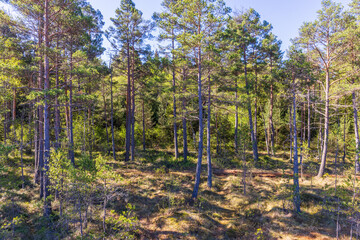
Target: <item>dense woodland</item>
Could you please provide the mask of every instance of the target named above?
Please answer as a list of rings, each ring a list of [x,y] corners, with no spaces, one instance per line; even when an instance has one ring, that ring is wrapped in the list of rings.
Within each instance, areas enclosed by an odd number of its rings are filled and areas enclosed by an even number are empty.
[[[304,22],[288,51],[281,51],[281,41],[272,33],[272,24],[262,19],[254,9],[234,12],[221,0],[163,0],[161,12],[154,13],[152,19],[145,19],[132,0],[121,0],[111,19],[112,26],[105,30],[103,15],[85,0],[1,0],[8,10],[0,10],[0,198],[0,239],[343,239],[358,239],[360,234],[359,191],[360,154],[358,116],[360,73],[360,0],[355,0],[347,7],[330,0],[323,0],[315,22]],[[111,49],[103,48],[104,41],[111,42]]]

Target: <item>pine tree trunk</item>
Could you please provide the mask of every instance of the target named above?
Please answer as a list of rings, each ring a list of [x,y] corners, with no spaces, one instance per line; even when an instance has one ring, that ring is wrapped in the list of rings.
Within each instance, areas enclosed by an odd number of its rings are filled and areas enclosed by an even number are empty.
[[[48,174],[49,170],[50,152],[50,114],[49,99],[49,95],[45,92],[44,103],[44,174],[43,178],[44,184],[43,182],[44,192],[44,216],[49,217],[51,213],[51,202],[49,198],[50,194],[49,185],[50,184]],[[48,30],[49,24],[49,0],[45,0],[45,12],[44,21],[45,19],[44,28],[44,40],[45,44],[44,59],[44,90],[47,91],[50,89],[50,76],[49,67],[48,50],[50,47],[48,36],[49,36]]]
[[[211,134],[210,130],[211,112],[211,79],[209,75],[208,80],[208,110],[207,115],[208,113],[207,120],[207,156],[208,174],[207,185],[211,190],[212,184],[212,173],[211,154]]]
[[[344,120],[343,135],[343,155],[342,160],[343,164],[345,164],[346,152],[346,113],[344,116]]]
[[[354,129],[355,137],[356,149],[355,162],[355,166],[359,166],[359,138],[358,121],[358,114],[356,100],[356,96],[354,91],[352,94],[353,109],[354,123]],[[356,167],[355,172],[358,173],[360,169],[357,168],[359,167]]]
[[[176,160],[178,157],[178,139],[177,130],[177,126],[176,121],[177,123],[176,114],[176,95],[175,97],[176,91],[175,66],[174,53],[172,57],[173,62],[172,71],[172,79],[173,97],[173,117],[174,134],[174,138],[175,156]],[[174,37],[173,35],[172,42],[172,49],[174,52],[175,48],[174,41]],[[172,29],[172,34],[174,34],[173,31]]]
[[[105,95],[104,80],[102,83],[102,94],[104,106],[104,118],[106,134],[106,140],[107,142],[106,147],[107,151],[106,151],[109,156],[110,154],[110,143],[108,129],[108,122],[107,111],[107,107]],[[111,69],[111,66],[110,67]]]
[[[204,130],[203,123],[203,116],[202,95],[202,84],[201,73],[202,69],[201,52],[201,47],[199,44],[198,49],[198,80],[197,78],[198,84],[198,95],[199,115],[199,132],[198,153],[198,159],[197,163],[196,172],[195,183],[192,195],[192,199],[197,198],[199,186],[200,185],[201,165],[202,161],[203,149],[203,134]],[[199,23],[198,32],[200,35],[200,25]]]
[[[184,161],[187,161],[188,149],[187,132],[187,128],[186,111],[186,106],[185,97],[183,97],[182,100],[182,106],[183,114],[182,118],[183,132],[183,155]],[[183,93],[184,95],[186,91],[185,76],[185,72],[184,75],[184,82]]]
[[[273,117],[273,83],[271,83],[270,90],[270,105],[269,122],[270,141],[271,151],[271,155],[274,156],[274,134]]]
[[[246,49],[245,47],[243,48],[244,54],[244,74],[246,87],[247,101],[248,112],[249,120],[250,131],[252,144],[253,154],[253,156],[255,163],[258,161],[258,148],[256,138],[254,133],[252,117],[251,102],[249,88],[250,88],[247,77],[247,62]]]
[[[257,114],[258,116],[257,109],[258,108],[257,105],[258,101],[257,90],[257,80],[258,82],[257,68],[255,64],[255,95],[254,112],[254,138],[257,144],[258,140],[257,142],[258,136],[258,132],[257,121],[258,123]]]
[[[298,214],[300,211],[300,204],[299,185],[299,178],[298,159],[298,155],[297,136],[296,115],[296,102],[295,83],[295,78],[294,76],[293,83],[293,110],[293,124],[294,152],[293,169],[294,195],[293,199],[294,203],[294,209]]]
[[[135,86],[134,67],[134,53],[133,51],[132,56],[133,54],[132,59],[131,75],[132,83],[132,99],[131,120],[131,160],[134,161],[135,159],[135,120]],[[134,51],[134,48],[133,50]]]
[[[321,177],[324,175],[326,163],[327,151],[328,145],[329,125],[329,92],[330,84],[329,73],[329,69],[327,69],[326,72],[326,77],[325,96],[325,112],[324,121],[325,119],[324,126],[324,136],[322,154],[321,159],[321,163],[317,177]]]
[[[235,140],[234,138],[235,144],[235,152],[238,152],[238,88],[237,79],[235,76],[235,131],[234,136]]]
[[[111,118],[111,126],[112,144],[112,149],[113,159],[116,160],[115,144],[114,135],[114,124],[113,107],[113,80],[112,73],[112,69],[111,67],[110,86],[110,92],[111,110],[110,116]],[[128,103],[128,99],[127,97],[127,101]],[[126,157],[125,160],[127,161]],[[125,133],[127,134],[129,132]],[[127,129],[125,130],[127,131]],[[127,152],[128,154],[128,151]]]
[[[22,110],[21,117],[21,124],[20,141],[20,152],[21,168],[21,173],[22,185],[22,189],[24,189],[25,182],[24,177],[24,173],[23,166],[24,168],[23,161],[23,125],[24,113]]]
[[[127,46],[127,86],[126,105],[126,136],[125,143],[126,141],[125,148],[125,161],[129,161],[130,151],[131,131],[131,123],[132,119],[131,115],[131,78],[130,67],[131,69],[130,62],[130,44],[128,41]]]
[[[311,135],[311,117],[310,100],[310,86],[308,86],[307,99],[307,114],[308,112],[307,121],[307,128],[308,132],[307,133],[308,149],[310,149]]]
[[[74,151],[73,129],[73,78],[72,74],[73,66],[73,61],[72,57],[73,53],[72,45],[72,41],[71,39],[70,50],[70,79],[69,94],[70,94],[69,101],[69,134],[70,140],[69,138],[70,145],[69,154],[72,165],[75,166]]]
[[[145,136],[145,112],[144,103],[144,99],[142,99],[142,135],[143,147],[143,151],[147,150],[146,149],[146,144],[144,143],[146,143],[145,139],[146,141]]]
[[[289,135],[290,141],[290,163],[292,163],[293,151],[293,130],[292,125],[293,125],[292,121],[293,123],[292,115],[291,110],[292,112],[292,108],[290,105],[289,110],[289,127],[290,137]]]
[[[55,129],[54,127],[55,133],[55,150],[58,150],[60,146],[60,131],[61,127],[60,122],[60,116],[59,103],[58,94],[56,94],[55,97]],[[57,52],[56,55],[55,62],[56,60],[55,66],[55,74],[56,84],[56,88],[59,89],[59,58],[58,60],[59,55]],[[56,44],[56,48],[58,51],[59,45],[59,38],[57,38]]]

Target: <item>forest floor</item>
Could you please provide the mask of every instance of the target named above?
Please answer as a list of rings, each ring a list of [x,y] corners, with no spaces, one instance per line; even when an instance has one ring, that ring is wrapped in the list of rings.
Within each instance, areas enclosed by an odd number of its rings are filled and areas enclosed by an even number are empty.
[[[333,196],[336,176],[334,166],[331,160],[327,167],[327,175],[321,179],[315,178],[318,161],[304,161],[303,176],[300,180],[301,214],[293,213],[292,196],[292,166],[286,153],[270,157],[261,154],[259,165],[255,167],[248,161],[245,182],[243,173],[242,158],[225,156],[213,158],[214,168],[213,185],[212,189],[207,188],[206,164],[203,164],[201,182],[198,198],[194,202],[190,201],[195,176],[196,157],[191,154],[188,161],[174,160],[172,152],[151,150],[145,152],[139,152],[135,162],[110,162],[116,172],[122,179],[117,185],[123,193],[120,197],[115,198],[108,203],[108,212],[112,209],[116,212],[124,211],[129,202],[134,208],[134,213],[138,220],[137,229],[134,235],[136,239],[336,239],[337,202]],[[18,159],[11,159],[7,161],[11,171],[3,171],[0,177],[0,222],[3,232],[10,215],[22,216],[16,229],[19,239],[41,239],[38,234],[42,211],[41,202],[38,198],[38,187],[32,184],[33,159],[27,156],[25,163],[26,189],[22,189],[18,185],[15,195],[10,193],[14,183],[19,185],[20,171]],[[350,197],[343,197],[342,202],[351,201],[351,178],[347,178],[351,171],[351,164],[339,164],[337,183],[337,190]],[[349,239],[350,225],[345,203],[340,207],[339,222],[339,239]],[[102,224],[89,222],[89,227],[96,231],[102,232]],[[73,239],[80,234],[75,230],[65,238]],[[247,158],[251,159],[250,152]]]

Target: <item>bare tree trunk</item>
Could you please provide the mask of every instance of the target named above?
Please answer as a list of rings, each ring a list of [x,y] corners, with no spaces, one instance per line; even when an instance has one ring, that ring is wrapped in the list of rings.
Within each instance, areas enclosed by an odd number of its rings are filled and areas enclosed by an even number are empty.
[[[246,195],[246,169],[247,171],[246,164],[246,144],[244,140],[243,146],[243,150],[242,154],[243,156],[243,180],[242,178],[243,186],[243,194]]]
[[[145,140],[145,114],[144,103],[144,99],[142,99],[142,137],[143,147],[143,151],[147,150],[146,149]]]
[[[269,127],[271,148],[271,155],[274,156],[274,134],[273,117],[273,85],[271,82],[270,91],[270,104],[269,121]]]
[[[202,84],[201,73],[202,69],[201,52],[201,46],[199,43],[198,50],[198,80],[197,78],[198,84],[198,96],[199,116],[199,133],[198,154],[198,159],[197,163],[196,172],[195,183],[192,195],[192,199],[197,198],[199,186],[200,184],[201,166],[203,151],[203,134],[204,130],[203,123],[203,116],[202,95]],[[198,33],[200,33],[200,25],[199,23],[198,29]]]
[[[257,116],[257,107],[258,109],[257,105],[258,101],[257,90],[258,85],[257,87],[258,76],[256,62],[255,65],[255,70],[254,68],[255,74],[255,95],[254,112],[254,137],[256,141],[257,144],[258,140],[257,142],[258,136],[258,132],[257,121],[258,123]]]
[[[126,141],[125,148],[125,161],[129,161],[130,150],[131,132],[131,123],[132,119],[131,104],[131,80],[130,67],[131,69],[130,62],[130,44],[128,41],[127,46],[127,86],[126,105],[126,136],[125,143]]]
[[[106,147],[107,151],[107,154],[110,155],[110,143],[108,129],[108,124],[107,109],[107,105],[106,103],[104,81],[102,83],[102,94],[104,105],[104,119],[105,123],[106,137],[107,143]],[[111,66],[110,67],[111,69]]]
[[[21,167],[21,171],[22,185],[23,190],[24,188],[25,182],[24,177],[24,173],[23,166],[24,168],[23,161],[23,125],[24,113],[22,110],[21,117],[21,124],[20,141],[20,151]]]
[[[292,146],[293,142],[293,135],[292,124],[293,126],[292,122],[293,121],[292,118],[291,110],[292,112],[292,108],[290,105],[289,110],[289,123],[290,137],[289,135],[290,143],[290,163],[292,163],[293,147],[292,149],[293,144]]]
[[[70,136],[69,142],[70,140],[70,145],[69,154],[72,165],[75,166],[74,151],[73,129],[73,75],[72,77],[73,61],[72,57],[73,53],[72,44],[72,40],[71,38],[70,49],[70,88],[69,107],[69,138]]]
[[[111,125],[112,143],[112,147],[113,159],[116,160],[115,144],[114,135],[114,124],[113,107],[113,81],[112,72],[112,68],[109,70],[111,71],[110,82],[110,92],[111,110],[110,116],[111,118]],[[128,139],[128,130],[126,127],[126,139]],[[127,108],[128,106],[128,102],[130,98],[127,94]],[[126,154],[128,154],[128,150],[126,147]],[[126,116],[126,121],[128,121],[128,116]],[[125,161],[127,161],[129,159],[125,157]],[[128,144],[128,142],[130,141],[126,140],[126,144]],[[129,87],[129,79],[128,81],[128,89]],[[111,63],[110,66],[111,68]],[[128,155],[127,156],[128,158]]]
[[[134,161],[135,159],[135,120],[135,87],[134,68],[134,62],[135,64],[134,58],[134,54],[133,52],[132,63],[131,71],[132,87],[132,100],[131,119],[131,160]],[[134,49],[133,50],[134,52]]]
[[[244,73],[246,86],[247,102],[248,111],[249,121],[250,130],[252,145],[253,152],[253,156],[255,163],[258,161],[258,148],[256,138],[254,133],[252,117],[251,105],[251,101],[250,97],[249,88],[250,87],[248,82],[247,75],[247,63],[246,50],[245,46],[243,47],[244,53]]]
[[[327,151],[328,145],[329,125],[329,92],[330,84],[329,73],[329,69],[327,69],[326,74],[326,80],[325,99],[325,112],[324,121],[325,119],[324,128],[324,137],[322,153],[321,159],[321,163],[317,177],[322,177],[324,174],[326,163]]]
[[[209,74],[208,81],[208,100],[207,125],[207,156],[208,174],[207,185],[211,190],[212,184],[212,173],[211,154],[211,134],[210,130],[211,112],[211,78]]]
[[[308,112],[307,119],[307,128],[308,132],[307,133],[308,149],[310,149],[311,135],[311,116],[310,99],[310,86],[308,86],[307,95],[307,114]]]
[[[293,129],[294,147],[294,151],[293,172],[294,178],[293,176],[294,188],[294,200],[293,198],[294,204],[294,209],[298,214],[300,211],[300,204],[299,185],[299,178],[298,159],[298,155],[297,136],[296,115],[296,102],[295,83],[295,76],[293,79]]]
[[[82,153],[85,154],[86,150],[86,136],[87,130],[86,130],[87,128],[86,127],[87,117],[85,109],[83,111],[83,142]]]
[[[235,76],[235,132],[234,136],[235,144],[235,152],[238,152],[238,88],[237,79]]]
[[[48,177],[50,156],[50,114],[49,99],[49,95],[45,92],[44,103],[44,174],[43,179],[44,183],[44,216],[49,217],[51,213],[51,202],[49,198],[50,194],[49,187],[50,182]],[[49,35],[48,31],[49,23],[49,0],[45,0],[44,33],[45,48],[44,57],[44,90],[47,91],[50,89],[50,76],[49,67],[48,50],[50,46],[48,37]]]
[[[344,116],[344,120],[343,135],[343,155],[342,160],[343,164],[345,164],[346,152],[346,113]]]
[[[16,133],[16,89],[14,86],[13,90],[13,94],[12,111],[12,116],[13,132],[13,143],[15,144],[17,142],[16,138],[17,140]]]
[[[184,161],[187,161],[188,149],[187,131],[187,127],[186,112],[186,106],[185,97],[183,97],[182,100],[182,106],[183,114],[182,118],[183,132],[183,155]],[[184,83],[183,92],[185,95],[186,89],[186,84],[185,82],[186,78],[185,73],[185,69],[184,71]]]
[[[269,147],[268,131],[266,127],[266,122],[265,117],[263,111],[262,114],[264,125],[264,130],[265,140],[267,153],[268,155],[270,154]]]
[[[352,94],[353,109],[354,123],[355,140],[356,146],[355,164],[355,166],[360,166],[359,165],[359,138],[358,121],[358,114],[356,100],[356,94],[354,91]],[[360,169],[358,169],[358,167],[355,168],[355,173],[358,173]]]
[[[173,63],[172,64],[172,79],[173,97],[173,114],[174,120],[173,118],[174,133],[175,157],[177,160],[178,156],[178,139],[177,130],[177,126],[176,121],[177,123],[176,114],[176,95],[175,97],[176,91],[176,87],[175,68],[174,55],[173,53],[172,59]],[[174,31],[172,28],[172,36],[173,34],[172,41],[172,48],[173,52],[175,50],[174,39]]]
[[[59,103],[58,94],[56,94],[55,97],[55,129],[54,127],[55,133],[55,150],[58,150],[60,146],[60,132],[61,128],[60,121],[60,116]],[[55,74],[56,84],[56,88],[59,89],[59,55],[57,52],[56,55],[55,62],[56,60],[55,67]],[[56,46],[57,51],[59,47],[59,37],[57,37]]]

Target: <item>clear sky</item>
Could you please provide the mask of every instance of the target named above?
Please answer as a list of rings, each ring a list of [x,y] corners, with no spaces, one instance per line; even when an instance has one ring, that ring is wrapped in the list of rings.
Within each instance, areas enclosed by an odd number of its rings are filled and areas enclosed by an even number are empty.
[[[261,15],[262,19],[267,21],[273,25],[273,32],[282,42],[282,50],[286,51],[290,44],[290,39],[297,37],[299,28],[303,22],[316,20],[317,12],[321,7],[321,0],[225,0],[228,6],[235,10],[244,10],[252,7]],[[104,30],[106,30],[111,24],[110,18],[115,16],[115,9],[119,7],[120,3],[120,0],[88,0],[95,9],[99,9],[103,14],[105,23]],[[145,19],[150,19],[154,12],[160,12],[162,9],[161,4],[162,0],[133,0],[137,8],[141,10]],[[341,3],[346,7],[352,0],[335,0],[333,1]],[[110,45],[107,40],[104,40],[104,46],[108,49],[110,49]],[[104,54],[103,59],[108,59],[107,54]],[[0,1],[0,6],[4,6],[3,5]]]
[[[321,0],[225,0],[228,6],[232,8],[234,11],[247,9],[251,7],[255,9],[260,15],[262,19],[267,21],[273,25],[273,32],[282,42],[282,50],[286,51],[290,44],[290,39],[297,37],[299,28],[303,22],[316,20],[317,12],[321,7]],[[99,9],[102,13],[104,17],[105,25],[104,30],[108,28],[111,24],[110,17],[114,17],[116,8],[120,5],[120,0],[89,0],[89,1],[95,9]],[[150,19],[154,12],[160,12],[162,9],[161,4],[162,0],[133,0],[137,8],[142,11],[145,19]],[[334,0],[337,2],[341,3],[346,7],[352,0]],[[104,44],[106,48],[110,47],[108,42],[105,39]]]

